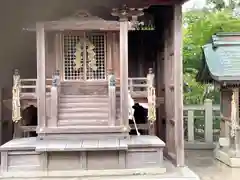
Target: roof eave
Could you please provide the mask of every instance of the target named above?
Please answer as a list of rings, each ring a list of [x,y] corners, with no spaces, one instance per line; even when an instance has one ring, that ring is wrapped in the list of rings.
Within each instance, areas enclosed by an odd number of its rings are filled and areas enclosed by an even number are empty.
[[[74,30],[91,30],[110,31],[120,31],[120,23],[117,21],[54,21],[50,22],[39,22],[44,24],[44,27],[45,31],[55,31]],[[36,31],[36,25],[32,25],[26,28],[23,28],[23,30],[28,31]],[[129,23],[128,31],[129,30],[134,30],[131,23]]]

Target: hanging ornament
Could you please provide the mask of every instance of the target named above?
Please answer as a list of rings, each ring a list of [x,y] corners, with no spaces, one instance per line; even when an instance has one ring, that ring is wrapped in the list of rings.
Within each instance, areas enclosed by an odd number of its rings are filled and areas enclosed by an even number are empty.
[[[83,55],[82,46],[81,39],[76,45],[75,60],[75,68],[76,70],[80,69],[83,65],[82,60],[83,62]]]
[[[89,67],[94,71],[98,70],[97,69],[96,62],[96,53],[94,51],[95,47],[89,40],[87,46],[88,44],[88,46],[87,50],[89,63],[88,64]]]

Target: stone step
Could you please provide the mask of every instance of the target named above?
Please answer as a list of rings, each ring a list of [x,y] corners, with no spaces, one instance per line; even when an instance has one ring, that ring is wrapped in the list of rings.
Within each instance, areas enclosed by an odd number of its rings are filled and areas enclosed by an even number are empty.
[[[108,108],[108,103],[104,102],[100,102],[94,101],[96,102],[61,102],[59,105],[60,110],[62,108]]]
[[[87,107],[89,108],[85,107],[79,107],[67,108],[69,107],[65,108],[66,107],[62,108],[59,108],[59,113],[77,113],[75,112],[82,113],[93,113],[104,112],[108,113],[108,106],[104,107]]]
[[[67,119],[80,120],[87,120],[91,119],[96,120],[104,120],[108,119],[108,113],[105,112],[101,113],[103,112],[93,113],[80,113],[77,112],[73,113],[59,113],[59,120]]]

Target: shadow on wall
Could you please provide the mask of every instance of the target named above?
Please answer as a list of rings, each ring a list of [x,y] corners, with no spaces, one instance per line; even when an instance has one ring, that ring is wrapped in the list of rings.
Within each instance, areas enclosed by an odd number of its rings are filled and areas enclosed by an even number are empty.
[[[134,117],[137,125],[138,124],[147,124],[148,122],[148,109],[145,108],[138,103],[135,103],[133,107],[132,107],[134,110]],[[140,129],[138,130],[141,135],[146,135],[149,133],[145,130]],[[130,134],[131,135],[137,135],[136,129],[131,129]],[[129,124],[134,124],[133,121],[134,120],[129,120]]]
[[[31,105],[29,106],[22,111],[22,125],[25,126],[37,126],[37,122],[38,118],[37,113],[37,108],[35,106]],[[34,132],[32,131],[27,134],[31,137],[36,137],[37,135],[35,131]]]

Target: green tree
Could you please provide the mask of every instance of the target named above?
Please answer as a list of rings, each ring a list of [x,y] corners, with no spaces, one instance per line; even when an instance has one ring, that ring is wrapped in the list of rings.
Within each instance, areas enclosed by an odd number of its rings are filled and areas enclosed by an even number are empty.
[[[206,94],[209,85],[201,85],[195,81],[195,75],[201,64],[201,55],[202,51],[201,47],[210,41],[212,35],[218,32],[240,32],[240,20],[233,17],[232,9],[225,5],[220,8],[220,4],[218,9],[214,8],[215,12],[206,8],[199,10],[195,10],[189,11],[184,14],[184,20],[183,18],[184,27],[183,31],[184,35],[183,58],[184,58],[184,75],[185,81],[191,89],[191,91],[185,91],[184,98],[185,103],[201,103],[204,99],[202,98],[212,96],[215,102],[219,102],[219,98],[218,93],[214,92],[214,91],[210,93]]]
[[[226,0],[228,1],[224,0],[207,0],[207,7],[208,7],[212,10],[218,11],[226,9],[234,9],[238,4],[239,6],[240,2],[239,0]]]
[[[225,1],[223,0],[207,0],[207,5],[212,6],[214,6],[212,8],[216,10],[221,10],[225,8],[227,7],[225,6],[227,6]]]

